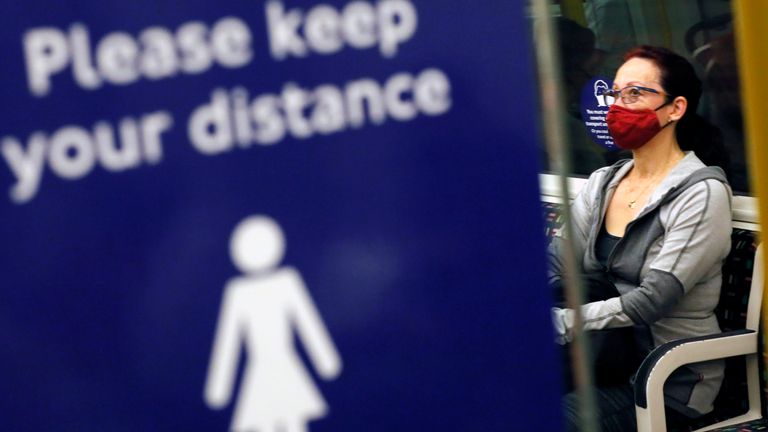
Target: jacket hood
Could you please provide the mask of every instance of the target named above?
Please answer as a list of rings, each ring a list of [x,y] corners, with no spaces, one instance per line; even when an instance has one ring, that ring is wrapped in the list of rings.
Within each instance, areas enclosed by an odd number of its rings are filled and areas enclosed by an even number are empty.
[[[668,174],[654,190],[638,217],[658,206],[673,199],[690,187],[703,180],[713,179],[728,185],[727,179],[724,172],[720,167],[706,166],[692,151],[688,151],[682,160],[677,163]],[[615,188],[634,165],[634,161],[630,159],[625,159],[617,162],[609,168],[604,178],[601,190],[605,191]]]

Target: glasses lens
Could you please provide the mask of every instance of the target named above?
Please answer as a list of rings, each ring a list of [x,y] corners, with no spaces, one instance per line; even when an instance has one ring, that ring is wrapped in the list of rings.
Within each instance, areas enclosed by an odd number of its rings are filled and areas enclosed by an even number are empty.
[[[622,90],[622,100],[626,103],[631,103],[636,102],[638,98],[641,94],[641,90],[636,87],[627,87]]]

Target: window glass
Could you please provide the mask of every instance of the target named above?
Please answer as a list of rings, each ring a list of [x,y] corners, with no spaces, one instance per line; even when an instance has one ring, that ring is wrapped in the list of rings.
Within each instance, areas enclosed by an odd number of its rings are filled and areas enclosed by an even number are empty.
[[[567,129],[570,140],[573,175],[585,176],[598,168],[630,155],[604,148],[593,141],[581,113],[580,97],[584,86],[597,76],[612,79],[621,63],[624,52],[637,45],[646,44],[668,47],[688,59],[694,66],[704,85],[704,92],[697,112],[718,127],[722,133],[724,144],[730,156],[728,176],[735,193],[748,194],[748,183],[738,77],[730,1],[718,0],[669,0],[647,1],[625,0],[561,0],[553,2],[551,11],[556,17],[564,87],[564,101],[567,111]]]

